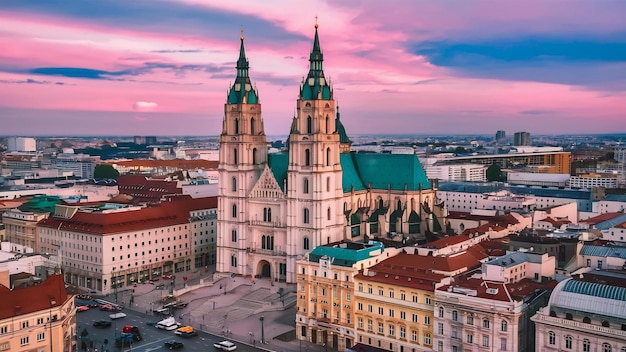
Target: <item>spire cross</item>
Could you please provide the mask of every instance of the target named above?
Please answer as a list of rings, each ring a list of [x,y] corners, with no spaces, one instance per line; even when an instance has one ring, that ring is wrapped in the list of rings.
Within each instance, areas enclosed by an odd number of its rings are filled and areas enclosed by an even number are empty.
[[[240,29],[241,34],[241,38],[243,41],[244,37],[244,32],[243,28]]]
[[[318,28],[318,22],[317,24],[318,18],[317,14],[315,17],[315,28]]]

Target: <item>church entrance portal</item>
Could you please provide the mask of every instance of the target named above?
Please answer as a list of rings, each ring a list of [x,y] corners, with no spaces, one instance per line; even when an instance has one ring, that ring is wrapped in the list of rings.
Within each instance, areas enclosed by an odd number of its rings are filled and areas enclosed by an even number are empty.
[[[269,263],[269,262],[263,260],[259,262],[257,271],[258,275],[262,278],[267,278],[271,277],[271,267]]]

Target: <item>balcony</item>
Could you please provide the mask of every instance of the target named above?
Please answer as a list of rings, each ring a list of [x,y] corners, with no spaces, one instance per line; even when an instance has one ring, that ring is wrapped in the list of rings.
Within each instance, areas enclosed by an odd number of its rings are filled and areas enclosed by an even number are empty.
[[[258,220],[251,220],[250,219],[249,224],[255,226],[259,226],[275,228],[286,228],[286,224],[277,221],[271,222],[264,221]]]
[[[271,256],[279,256],[286,257],[287,253],[279,250],[263,249],[251,247],[249,247],[245,249],[247,253],[253,253]]]

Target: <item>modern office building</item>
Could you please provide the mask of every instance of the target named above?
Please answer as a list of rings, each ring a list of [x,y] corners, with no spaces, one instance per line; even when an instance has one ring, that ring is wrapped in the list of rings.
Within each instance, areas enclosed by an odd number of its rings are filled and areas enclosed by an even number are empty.
[[[496,132],[495,139],[496,143],[500,144],[506,142],[506,132],[503,130],[499,130]]]
[[[36,152],[36,141],[34,138],[18,137],[7,137],[7,148],[9,152]]]
[[[530,133],[526,132],[518,132],[514,133],[514,138],[513,145],[518,146],[530,146],[531,144],[531,137]]]
[[[218,222],[218,256],[217,271],[225,275],[233,274],[264,277],[292,283],[296,282],[296,263],[305,253],[318,246],[347,240],[358,241],[371,236],[416,236],[446,227],[440,213],[443,208],[435,205],[435,191],[428,180],[415,154],[394,154],[350,153],[350,141],[341,122],[331,83],[326,78],[323,68],[323,55],[316,26],[312,50],[309,57],[310,67],[305,79],[300,86],[295,115],[289,128],[288,149],[278,153],[269,153],[258,92],[250,80],[248,60],[245,55],[244,39],[242,35],[235,81],[228,91],[220,143]]]

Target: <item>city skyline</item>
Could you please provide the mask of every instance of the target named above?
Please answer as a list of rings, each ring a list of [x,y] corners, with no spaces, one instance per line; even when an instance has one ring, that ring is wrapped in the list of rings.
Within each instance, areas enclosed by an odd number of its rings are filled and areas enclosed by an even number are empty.
[[[77,0],[60,1],[6,1],[0,4],[0,48],[0,114],[3,135],[217,135],[221,130],[226,91],[235,78],[240,31],[243,30],[251,80],[258,87],[266,133],[273,135],[286,134],[295,109],[299,83],[308,70],[308,57],[317,20],[326,73],[332,82],[347,134],[387,133],[442,134],[491,134],[504,129],[509,136],[518,131],[542,134],[623,133],[626,110],[626,23],[623,19],[626,3],[584,1],[526,2],[396,1],[389,3],[351,1],[310,3],[237,1],[226,3],[198,0],[129,2],[120,0],[88,3]]]

